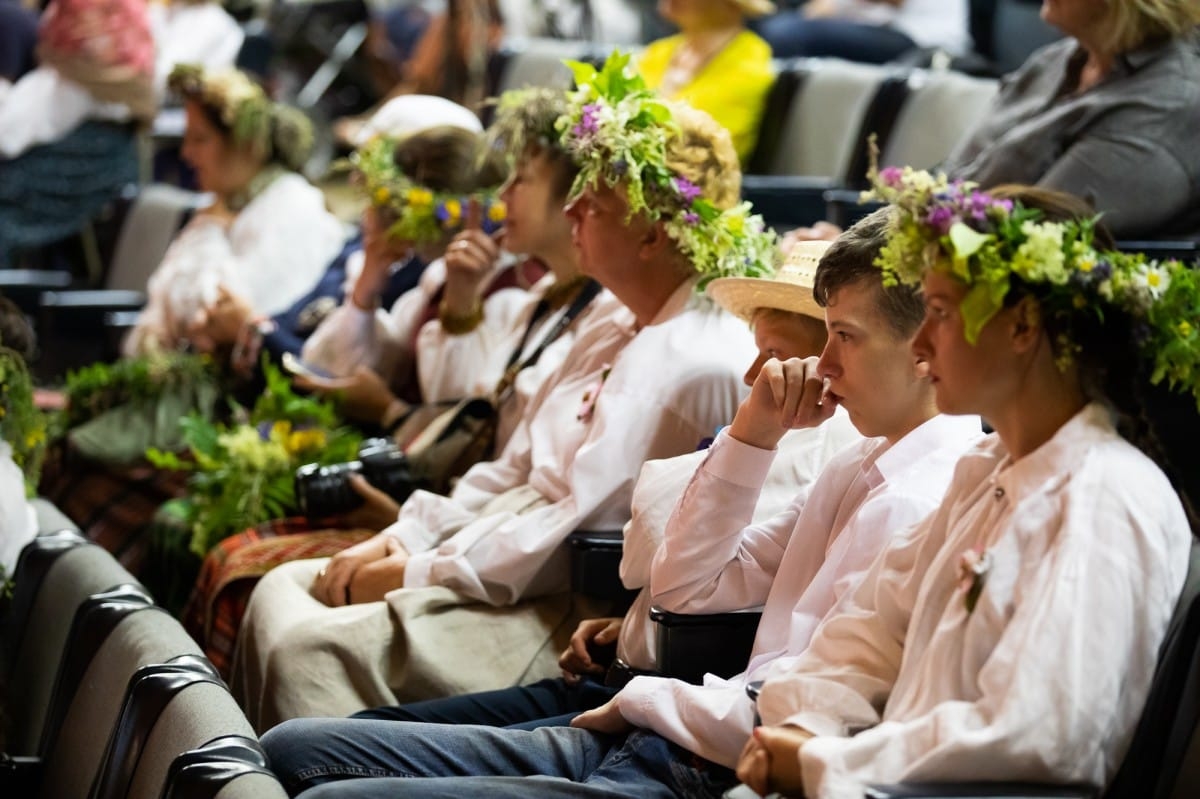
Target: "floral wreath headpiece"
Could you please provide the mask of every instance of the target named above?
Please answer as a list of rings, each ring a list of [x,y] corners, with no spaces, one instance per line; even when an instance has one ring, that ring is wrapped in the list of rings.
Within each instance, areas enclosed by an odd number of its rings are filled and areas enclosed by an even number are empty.
[[[566,148],[581,170],[570,192],[574,198],[586,187],[625,185],[630,215],[644,211],[652,220],[664,220],[667,233],[702,276],[700,288],[713,278],[731,276],[764,276],[774,273],[776,257],[775,236],[745,202],[723,211],[703,195],[702,189],[667,167],[668,141],[680,131],[669,104],[648,89],[642,77],[627,69],[631,57],[614,50],[600,70],[586,63],[567,61],[578,88],[567,94],[567,113],[556,122]]]
[[[177,64],[168,77],[168,87],[180,97],[194,99],[216,110],[221,120],[229,128],[234,143],[249,146],[254,152],[272,156],[291,169],[299,169],[310,152],[314,142],[311,124],[300,110],[275,103],[251,77],[236,68],[206,71],[201,65]]]
[[[943,271],[961,280],[968,290],[959,307],[967,342],[976,343],[983,327],[1001,308],[1014,282],[1037,286],[1043,313],[1063,317],[1089,310],[1102,320],[1105,308],[1117,309],[1132,317],[1135,342],[1152,369],[1150,379],[1156,384],[1165,379],[1172,390],[1192,394],[1200,402],[1200,273],[1179,261],[1152,261],[1143,254],[1096,250],[1092,242],[1097,218],[1063,222],[1046,221],[1042,212],[1008,199],[994,197],[978,189],[976,184],[909,168],[888,167],[878,171],[873,165],[868,175],[872,187],[863,197],[888,202],[896,209],[892,232],[876,263],[883,271],[885,285],[919,283],[925,270]],[[1060,366],[1066,366],[1078,345],[1068,339],[1057,341]]]
[[[349,164],[357,173],[363,189],[374,207],[391,212],[397,218],[387,230],[390,237],[419,244],[435,242],[462,229],[469,204],[473,199],[481,205],[483,230],[489,234],[501,227],[506,217],[506,207],[493,192],[475,192],[468,195],[435,191],[412,180],[396,165],[394,155],[398,140],[385,136],[376,136],[356,150],[349,158]]]
[[[0,438],[11,446],[13,460],[25,475],[27,490],[32,495],[38,483],[48,438],[49,418],[36,407],[33,398],[33,384],[26,363],[19,353],[0,343]]]
[[[555,123],[567,106],[565,91],[546,88],[528,88],[506,91],[494,101],[496,109],[495,118],[487,133],[488,147],[504,153],[511,162],[516,160],[531,146],[564,152],[562,136]]]

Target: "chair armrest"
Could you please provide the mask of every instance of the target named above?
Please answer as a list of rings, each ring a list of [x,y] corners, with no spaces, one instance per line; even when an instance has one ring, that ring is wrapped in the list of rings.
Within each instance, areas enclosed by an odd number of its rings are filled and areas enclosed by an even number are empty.
[[[1095,799],[1097,791],[1090,786],[1076,785],[1051,785],[1026,783],[977,782],[949,783],[908,783],[869,786],[865,792],[866,799],[1022,799],[1027,797],[1035,799]]]
[[[601,531],[579,530],[570,534],[567,540],[570,552],[571,574],[571,585],[573,591],[595,599],[613,601],[620,604],[631,602],[635,593],[625,588],[620,579],[619,571],[623,548],[623,535],[621,530],[607,530]]]
[[[853,189],[832,189],[824,193],[824,200],[826,208],[825,214],[828,221],[844,229],[881,207],[881,202],[861,202],[861,190]]]
[[[721,677],[729,677],[743,671],[747,665],[761,615],[761,609],[713,614],[683,614],[671,612],[656,606],[651,608],[650,617],[656,624],[656,646],[657,668],[663,675],[696,684],[702,683],[704,674],[711,673]]]
[[[1120,251],[1130,253],[1144,253],[1151,258],[1160,259],[1176,259],[1187,262],[1193,262],[1200,258],[1200,242],[1185,240],[1174,241],[1168,240],[1126,240],[1115,243]]]
[[[775,175],[744,175],[742,181],[742,197],[753,204],[755,213],[760,214],[770,226],[785,229],[811,225],[825,218],[825,192],[836,185],[831,179],[818,177]]]
[[[30,756],[11,756],[7,754],[0,754],[0,796],[35,796],[39,794],[44,772],[44,762],[40,757]]]
[[[12,300],[24,313],[32,315],[36,313],[43,293],[50,290],[66,289],[71,285],[72,277],[68,272],[61,270],[0,269],[0,293]]]

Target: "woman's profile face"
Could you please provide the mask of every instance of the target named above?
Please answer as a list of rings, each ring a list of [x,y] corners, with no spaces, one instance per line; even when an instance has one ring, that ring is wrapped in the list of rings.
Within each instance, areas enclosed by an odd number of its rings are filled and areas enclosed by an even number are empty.
[[[225,197],[243,189],[262,168],[262,159],[254,156],[247,148],[234,146],[230,138],[213,124],[199,103],[189,100],[185,105],[186,125],[181,151],[182,156],[195,172],[198,185],[201,190]]]
[[[1005,346],[1005,330],[1016,309],[1004,308],[985,324],[975,344],[966,341],[960,306],[968,290],[961,281],[945,273],[929,271],[923,278],[922,288],[926,309],[925,317],[913,341],[914,354],[925,361],[935,393],[938,408],[942,413],[987,415],[995,411],[1019,375],[1011,357],[1011,349]]]
[[[572,242],[579,254],[580,271],[610,288],[610,279],[638,268],[641,243],[652,224],[642,214],[628,219],[629,205],[623,191],[603,185],[585,188],[566,208],[566,214],[571,226]]]
[[[556,175],[554,166],[546,156],[527,154],[519,159],[500,193],[506,207],[505,236],[505,248],[512,252],[538,256],[544,256],[560,244],[568,241],[571,234],[569,223],[563,211],[563,197],[555,192]]]

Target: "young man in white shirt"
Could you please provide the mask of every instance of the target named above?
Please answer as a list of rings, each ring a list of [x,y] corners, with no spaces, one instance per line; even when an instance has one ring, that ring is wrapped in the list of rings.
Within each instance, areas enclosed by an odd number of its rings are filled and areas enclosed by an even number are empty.
[[[888,230],[887,212],[880,212],[846,233],[820,263],[815,292],[825,306],[830,339],[820,360],[767,361],[729,428],[722,432],[680,501],[655,563],[651,591],[688,610],[727,610],[767,602],[750,669],[735,679],[696,686],[656,677],[637,677],[610,702],[575,719],[572,726],[526,730],[349,720],[298,720],[263,738],[276,772],[292,792],[315,786],[306,796],[460,796],[472,790],[490,796],[716,796],[735,781],[730,769],[754,724],[744,682],[766,676],[774,665],[802,652],[818,621],[892,535],[920,520],[937,506],[957,458],[979,435],[978,419],[938,417],[923,362],[911,355],[911,341],[924,311],[912,290],[884,288],[873,263]],[[872,437],[835,457],[804,501],[761,526],[747,525],[775,446],[787,430],[821,424],[841,405],[861,432]],[[401,779],[351,779],[365,773]]]

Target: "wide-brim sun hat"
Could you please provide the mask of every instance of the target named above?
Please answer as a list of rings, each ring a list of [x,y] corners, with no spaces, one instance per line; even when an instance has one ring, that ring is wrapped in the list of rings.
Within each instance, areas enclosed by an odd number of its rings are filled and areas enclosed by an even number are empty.
[[[769,0],[728,0],[734,5],[739,8],[746,17],[753,18],[760,17],[772,14],[776,12],[777,8],[775,4]]]
[[[426,95],[403,95],[390,100],[371,116],[355,138],[355,145],[360,147],[376,135],[383,135],[396,139],[403,138],[410,134],[433,127],[442,126],[459,127],[474,133],[481,133],[483,128],[477,115],[465,107],[441,97]]]
[[[802,314],[824,321],[824,309],[814,300],[813,289],[816,270],[820,260],[832,244],[827,241],[797,242],[775,275],[769,278],[728,277],[711,280],[706,289],[707,293],[720,307],[749,322],[758,309],[773,309]]]

